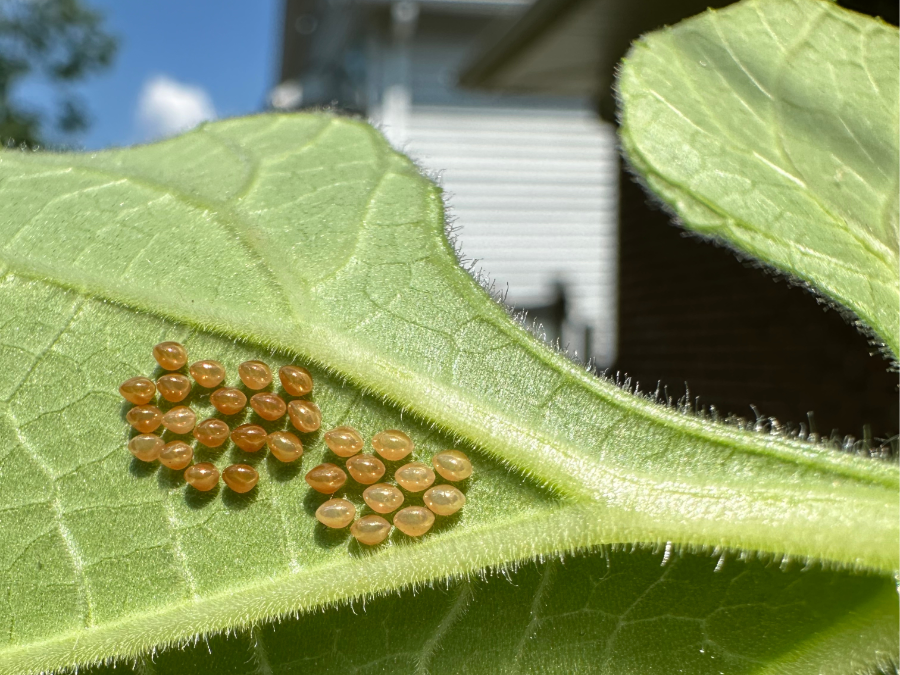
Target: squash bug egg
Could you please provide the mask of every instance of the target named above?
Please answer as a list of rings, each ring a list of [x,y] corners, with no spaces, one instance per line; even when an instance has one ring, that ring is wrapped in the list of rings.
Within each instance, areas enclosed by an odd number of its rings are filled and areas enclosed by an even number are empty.
[[[394,526],[410,537],[415,537],[422,536],[430,530],[434,522],[435,518],[434,514],[426,508],[418,506],[411,506],[400,510],[394,516],[393,520]]]
[[[308,484],[315,490],[324,494],[332,494],[341,488],[346,481],[346,475],[340,467],[330,463],[324,463],[315,467],[307,473],[305,478]]]
[[[280,461],[286,463],[292,462],[303,456],[303,448],[302,443],[298,437],[291,432],[283,431],[277,431],[269,434],[266,441],[269,449],[273,456]]]
[[[157,344],[153,348],[153,356],[162,369],[173,371],[181,368],[187,363],[187,352],[183,345],[177,342],[168,341]]]
[[[221,413],[227,415],[233,415],[243,410],[247,402],[247,397],[242,391],[232,388],[219,388],[210,395],[210,403]]]
[[[337,529],[345,527],[351,523],[355,517],[356,513],[355,505],[345,499],[338,498],[328,500],[319,506],[315,513],[317,520],[327,527]]]
[[[270,368],[263,362],[256,360],[252,360],[241,363],[238,368],[238,373],[241,380],[249,389],[256,390],[260,390],[264,388],[272,382],[272,374]]]
[[[222,479],[231,490],[238,493],[244,493],[248,492],[254,488],[258,482],[259,476],[258,472],[251,466],[244,464],[236,464],[227,467],[222,473]]]
[[[383,517],[376,515],[367,515],[354,522],[350,529],[351,535],[355,537],[360,543],[371,546],[379,544],[385,540],[390,533],[391,525]]]
[[[158,407],[154,405],[143,405],[132,408],[126,415],[126,420],[136,429],[142,433],[146,434],[154,431],[159,427],[162,422],[162,414]]]
[[[156,387],[151,379],[144,377],[134,377],[122,383],[119,388],[120,394],[129,402],[136,405],[144,405],[149,403],[153,398],[156,392]]]
[[[151,462],[157,460],[165,444],[160,437],[154,434],[145,433],[134,437],[129,442],[128,447],[130,452],[138,459],[145,462]]]
[[[390,461],[396,461],[404,458],[412,452],[414,446],[412,440],[404,432],[392,429],[380,432],[372,438],[372,445],[376,452],[384,458]]]
[[[199,491],[209,491],[216,487],[218,483],[220,475],[218,470],[212,463],[204,462],[188,467],[184,473],[184,478],[187,483]]]
[[[203,360],[194,363],[190,366],[189,371],[194,380],[203,387],[208,388],[216,387],[224,381],[226,375],[226,371],[223,365],[217,361],[213,360]]]
[[[290,365],[286,365],[279,369],[279,378],[285,391],[294,396],[302,396],[307,394],[313,389],[313,381],[311,375],[307,369]]]
[[[194,429],[193,432],[194,437],[202,444],[208,447],[213,448],[221,446],[229,436],[229,428],[227,424],[221,420],[213,418],[209,418],[199,423]]]
[[[183,441],[172,441],[164,446],[159,455],[159,461],[165,466],[174,470],[182,470],[190,464],[193,458],[193,451],[191,447]]]
[[[171,432],[178,434],[186,434],[192,431],[196,423],[196,415],[191,408],[184,406],[176,406],[165,413],[162,417],[162,425]]]

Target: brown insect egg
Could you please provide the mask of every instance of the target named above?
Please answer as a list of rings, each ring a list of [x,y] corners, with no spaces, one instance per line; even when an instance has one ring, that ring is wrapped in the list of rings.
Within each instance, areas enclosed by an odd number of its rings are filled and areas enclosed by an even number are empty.
[[[420,462],[410,462],[397,469],[394,476],[397,483],[410,492],[419,492],[429,487],[434,483],[435,475],[431,468]]]
[[[378,513],[383,514],[389,513],[400,507],[404,500],[403,493],[396,487],[392,485],[384,483],[378,483],[365,489],[363,493],[363,499],[368,506]]]
[[[419,506],[411,506],[400,510],[393,516],[393,522],[396,527],[408,536],[415,537],[421,536],[430,530],[434,522],[435,518],[434,514],[426,508]]]
[[[165,444],[160,437],[154,434],[142,434],[132,438],[129,442],[128,447],[130,452],[138,459],[145,462],[151,462],[157,459]]]
[[[307,369],[290,365],[279,368],[279,378],[285,391],[294,396],[302,396],[307,394],[313,389],[313,381],[311,375]]]
[[[179,402],[183,400],[190,394],[191,388],[191,382],[187,377],[179,373],[171,373],[161,376],[157,381],[157,388],[161,396],[166,400],[170,402]]]
[[[364,447],[364,441],[360,434],[354,429],[348,426],[340,426],[329,431],[324,434],[324,439],[327,446],[337,455],[341,457],[350,457],[359,452]]]
[[[210,403],[220,412],[227,415],[235,414],[243,410],[247,402],[247,397],[242,391],[232,388],[221,388],[210,394]]]
[[[220,363],[214,360],[203,360],[194,363],[190,366],[189,371],[194,380],[203,387],[210,388],[218,386],[225,379],[226,373],[225,367]]]
[[[190,464],[193,458],[193,450],[188,444],[182,441],[173,441],[165,444],[159,455],[159,459],[162,464],[167,467],[174,470],[182,470]]]
[[[465,503],[466,499],[464,494],[457,487],[450,485],[439,485],[430,488],[423,494],[423,501],[428,508],[437,515],[444,516],[448,516],[457,512]]]
[[[460,481],[470,477],[473,471],[472,465],[468,457],[463,453],[457,450],[446,450],[435,455],[431,461],[437,473],[447,480],[452,481]]]
[[[300,431],[306,433],[312,432],[318,429],[321,425],[321,411],[315,403],[305,400],[293,400],[288,405],[288,413],[293,426]]]
[[[268,435],[267,440],[267,444],[272,455],[281,462],[287,463],[295,461],[303,455],[303,447],[299,438],[291,432],[283,431],[277,431]]]
[[[201,422],[194,428],[193,433],[194,437],[202,444],[212,448],[221,446],[229,436],[229,428],[227,424],[221,420],[213,418],[209,418]]]
[[[134,377],[122,383],[119,388],[120,394],[128,401],[136,405],[144,405],[150,402],[153,398],[156,392],[156,387],[152,380],[145,377]]]
[[[231,434],[231,439],[238,448],[247,452],[256,452],[266,445],[267,437],[267,432],[263,427],[251,424],[244,424],[234,429]]]
[[[272,393],[262,392],[253,395],[250,400],[250,404],[254,411],[261,417],[266,420],[271,421],[277,420],[285,414],[286,410],[286,403],[277,395]]]
[[[186,434],[194,429],[196,422],[196,415],[191,408],[184,406],[176,406],[165,413],[162,417],[162,425],[171,432],[178,434]]]
[[[340,467],[330,463],[324,463],[315,467],[307,473],[305,479],[310,486],[315,490],[324,494],[332,494],[342,487],[346,481],[346,475]]]
[[[157,344],[153,348],[153,355],[158,364],[165,370],[177,370],[183,367],[187,361],[187,352],[183,345],[177,342],[168,341]]]
[[[337,529],[345,527],[351,523],[355,517],[356,513],[356,508],[351,502],[345,499],[336,498],[328,500],[319,506],[315,513],[317,520],[327,527]]]
[[[143,405],[132,408],[126,415],[126,420],[136,429],[144,434],[152,432],[158,428],[162,421],[162,412],[154,405]]]
[[[380,432],[372,438],[372,446],[381,456],[390,461],[396,461],[404,458],[412,452],[413,448],[413,442],[404,432],[392,429]]]
[[[243,383],[249,388],[255,390],[259,390],[264,388],[272,382],[272,374],[270,368],[264,363],[260,361],[252,360],[241,363],[238,368],[238,374]]]
[[[227,467],[222,473],[222,478],[226,485],[235,492],[240,493],[246,493],[253,489],[256,485],[259,479],[259,473],[252,467],[245,464],[236,464]]]
[[[354,522],[350,529],[351,535],[355,537],[361,544],[370,545],[377,545],[384,541],[390,533],[391,525],[383,517],[376,515],[367,515]]]
[[[212,463],[204,462],[188,467],[184,473],[184,478],[187,483],[196,489],[203,492],[211,490],[217,486],[220,474],[218,470]]]
[[[370,485],[379,481],[384,475],[386,470],[384,465],[376,456],[365,454],[359,454],[348,459],[346,463],[347,470],[354,479],[358,482],[365,485]]]

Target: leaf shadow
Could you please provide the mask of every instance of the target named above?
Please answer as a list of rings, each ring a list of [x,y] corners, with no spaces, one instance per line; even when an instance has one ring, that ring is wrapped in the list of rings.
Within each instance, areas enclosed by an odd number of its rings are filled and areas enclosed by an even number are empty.
[[[184,495],[185,502],[189,508],[197,510],[198,509],[204,508],[214,501],[218,495],[221,489],[221,485],[216,485],[212,490],[206,491],[200,491],[190,486],[185,490]]]
[[[314,517],[317,509],[326,501],[333,498],[333,495],[326,495],[310,489],[304,498],[303,503],[303,508],[307,515]]]
[[[351,536],[347,547],[349,556],[356,558],[361,558],[375,554],[382,550],[384,546],[393,541],[393,536],[390,536],[382,542],[373,545],[363,544]]]
[[[225,443],[221,446],[213,448],[197,443],[194,449],[194,459],[195,463],[209,462],[213,463],[220,458],[225,451]]]
[[[120,420],[128,425],[127,417],[127,413],[136,405],[126,400],[123,400],[120,406]]]
[[[222,502],[225,507],[230,510],[242,510],[247,508],[257,501],[259,494],[259,487],[255,485],[253,489],[245,493],[239,493],[229,488],[222,491]]]
[[[160,488],[167,490],[179,488],[186,484],[183,476],[184,469],[178,470],[169,468],[161,465],[160,469],[157,475],[157,481]]]
[[[259,471],[259,465],[266,459],[267,455],[266,450],[261,450],[254,453],[244,451],[235,445],[228,448],[227,453],[231,464],[244,464],[252,467]]]
[[[432,533],[437,534],[450,530],[457,526],[461,518],[461,510],[448,516],[435,515],[435,522],[428,534]]]
[[[144,479],[144,478],[148,478],[157,472],[161,465],[157,462],[145,462],[134,457],[132,457],[129,467],[129,471],[133,477]]]
[[[317,545],[326,548],[333,548],[342,545],[349,539],[356,540],[352,538],[349,532],[349,528],[339,528],[341,529],[330,528],[318,523],[314,531],[314,540]]]
[[[302,466],[302,456],[293,462],[286,463],[279,460],[271,453],[267,453],[265,457],[266,469],[270,478],[277,482],[287,482],[297,477],[301,470]]]

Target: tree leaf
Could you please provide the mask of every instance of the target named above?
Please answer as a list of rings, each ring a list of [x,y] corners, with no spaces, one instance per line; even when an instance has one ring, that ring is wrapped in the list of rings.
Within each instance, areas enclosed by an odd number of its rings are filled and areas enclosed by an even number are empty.
[[[851,310],[896,356],[900,355],[900,269],[898,241],[898,145],[898,29],[822,0],[747,0],[720,11],[711,11],[635,43],[620,74],[621,135],[628,158],[653,191],[671,205],[686,227],[723,241],[807,283],[833,301]]]
[[[0,260],[6,267],[0,298],[6,320],[0,332],[3,456],[0,474],[0,550],[7,590],[0,673],[41,671],[141,653],[200,634],[252,625],[266,619],[554,553],[632,541],[676,550],[759,551],[856,570],[886,574],[898,568],[898,466],[857,457],[796,439],[722,425],[623,391],[550,351],[512,321],[459,266],[445,237],[440,192],[366,124],[322,114],[264,116],[220,122],[157,145],[91,154],[0,153]],[[418,542],[396,534],[384,547],[364,552],[344,534],[324,532],[311,515],[319,502],[300,475],[327,456],[319,433],[306,437],[302,470],[264,459],[258,489],[244,498],[227,491],[199,498],[171,472],[130,462],[124,410],[115,387],[127,377],[151,371],[150,346],[164,339],[182,340],[195,358],[218,358],[232,373],[245,358],[311,364],[325,428],[348,422],[368,436],[383,428],[401,426],[416,440],[419,459],[454,444],[471,454],[476,468],[464,511]],[[247,455],[232,449],[200,455],[224,466]],[[202,414],[211,411],[205,395],[191,401]]]

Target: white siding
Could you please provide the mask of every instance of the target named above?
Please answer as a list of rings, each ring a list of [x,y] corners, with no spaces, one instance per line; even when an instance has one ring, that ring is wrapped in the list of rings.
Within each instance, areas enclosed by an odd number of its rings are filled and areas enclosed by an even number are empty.
[[[413,106],[407,116],[404,150],[431,171],[440,171],[459,232],[459,243],[466,258],[475,258],[500,288],[508,287],[508,301],[519,308],[550,304],[554,299],[555,285],[561,282],[567,291],[569,334],[562,339],[583,356],[583,326],[591,326],[593,340],[589,351],[600,366],[610,365],[615,355],[616,316],[617,200],[617,171],[614,132],[590,111],[470,108],[447,106]]]
[[[417,34],[411,41],[370,42],[368,51],[370,115],[394,145],[416,159],[423,167],[440,175],[459,234],[459,244],[465,258],[475,259],[499,289],[508,289],[507,302],[524,309],[552,304],[561,284],[566,293],[567,311],[560,341],[583,358],[587,351],[599,367],[611,365],[615,358],[617,326],[617,157],[614,131],[584,102],[486,95],[455,88],[455,73],[469,49],[470,37],[448,30]],[[585,350],[585,326],[590,328],[591,345]]]

